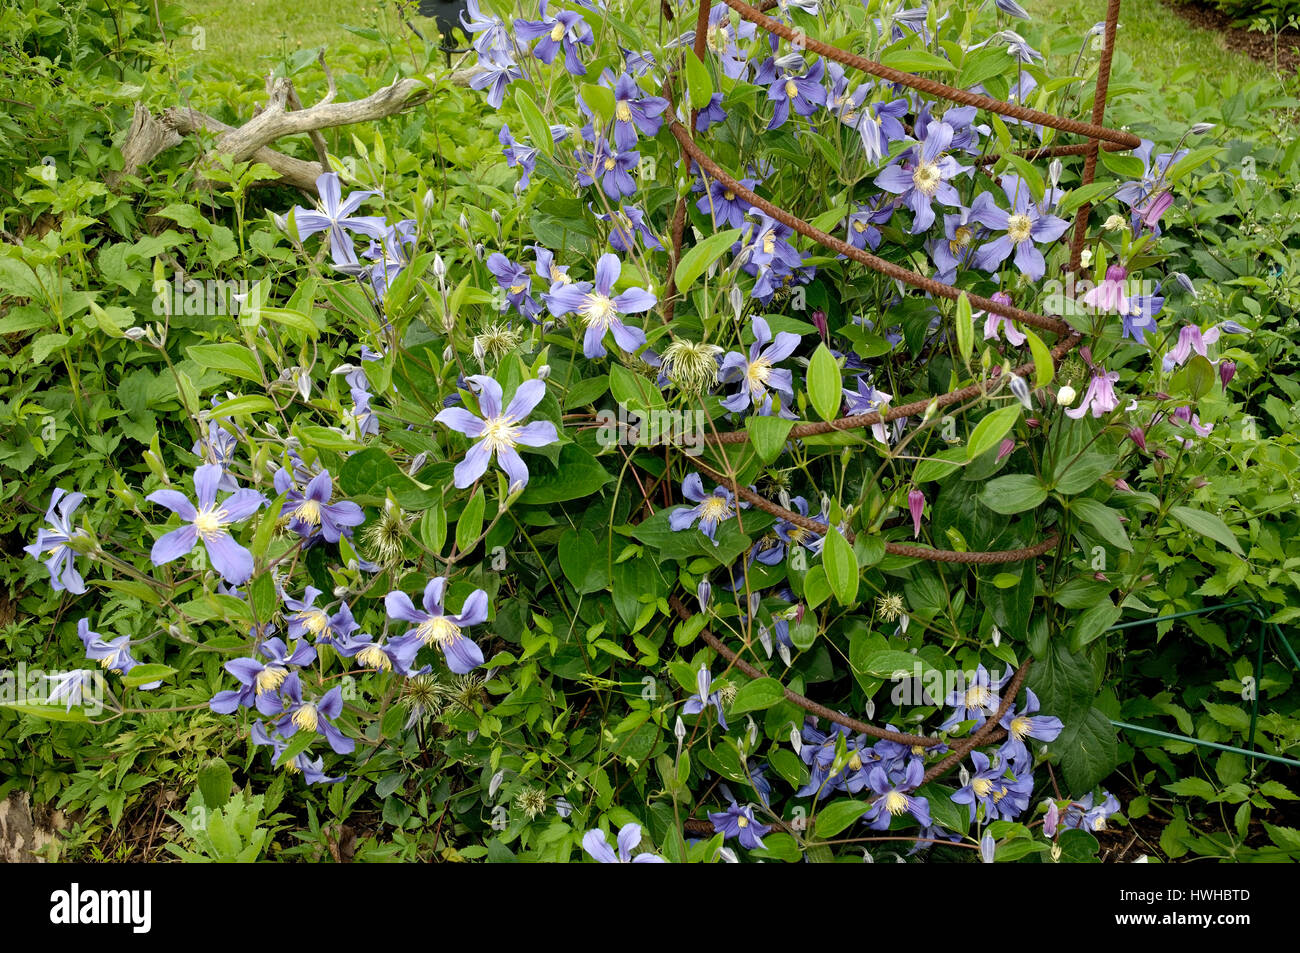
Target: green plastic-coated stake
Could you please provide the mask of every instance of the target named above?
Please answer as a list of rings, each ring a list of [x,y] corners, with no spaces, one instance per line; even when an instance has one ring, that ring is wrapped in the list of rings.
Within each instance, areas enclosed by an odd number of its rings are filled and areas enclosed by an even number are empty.
[[[1253,599],[1243,599],[1237,601],[1113,625],[1106,631],[1116,631],[1206,614],[1249,605],[1258,619],[1256,636],[1257,648],[1254,666],[1254,689],[1247,743],[1249,748],[1241,748],[1110,719],[1112,725],[1123,730],[1142,733],[1226,752],[1242,754],[1253,760],[1259,758],[1293,767],[1300,767],[1300,761],[1259,751],[1255,745],[1259,706],[1259,687],[1262,677],[1265,644],[1271,635],[1289,658],[1296,671],[1300,672],[1300,658],[1277,624],[1267,621],[1267,611]]]

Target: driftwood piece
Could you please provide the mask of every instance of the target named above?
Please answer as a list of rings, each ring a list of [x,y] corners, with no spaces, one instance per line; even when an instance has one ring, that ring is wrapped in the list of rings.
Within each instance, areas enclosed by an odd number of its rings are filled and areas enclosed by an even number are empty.
[[[323,101],[303,109],[291,81],[282,78],[269,81],[267,104],[242,126],[231,126],[197,110],[172,106],[156,117],[138,103],[122,146],[123,170],[106,175],[109,186],[115,189],[166,150],[199,133],[216,136],[204,159],[211,162],[217,155],[228,156],[237,162],[250,160],[267,164],[279,174],[281,182],[315,194],[315,181],[324,171],[322,129],[375,121],[420,105],[430,98],[436,81],[429,79],[402,78],[358,101],[335,102],[335,88],[332,76],[325,67],[330,89]],[[311,161],[288,156],[270,147],[282,137],[309,134],[322,161]],[[454,85],[468,86],[478,67],[453,71],[446,79]]]

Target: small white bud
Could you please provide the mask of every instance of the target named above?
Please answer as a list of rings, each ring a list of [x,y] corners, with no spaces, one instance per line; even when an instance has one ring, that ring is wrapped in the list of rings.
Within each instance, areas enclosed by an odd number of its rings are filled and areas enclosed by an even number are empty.
[[[1193,125],[1190,130],[1190,133],[1197,136],[1206,134],[1216,128],[1215,123],[1201,122]]]
[[[123,332],[125,337],[132,341],[139,341],[146,337],[147,331],[142,327],[134,326],[127,329]]]
[[[549,379],[551,372],[551,368],[549,364],[544,364],[537,370],[537,379],[544,381]]]
[[[424,194],[422,202],[426,214],[432,212],[435,206],[436,198],[435,194],[432,188],[428,188]]]
[[[1071,406],[1074,402],[1077,396],[1076,392],[1073,387],[1066,385],[1059,389],[1057,395],[1057,401],[1060,406],[1067,407]]]

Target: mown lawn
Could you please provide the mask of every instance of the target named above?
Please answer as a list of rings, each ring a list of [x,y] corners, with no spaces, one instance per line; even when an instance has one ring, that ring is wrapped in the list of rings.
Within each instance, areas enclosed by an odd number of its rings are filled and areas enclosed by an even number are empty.
[[[182,5],[205,31],[206,49],[193,53],[221,72],[259,77],[297,49],[356,42],[357,37],[345,30],[346,26],[374,28],[382,22],[395,27],[398,16],[396,3],[341,3],[336,0],[293,0],[292,4],[266,0],[181,0]],[[1217,33],[1191,26],[1157,0],[1126,0],[1121,10],[1119,50],[1132,57],[1138,73],[1146,80],[1156,81],[1181,65],[1197,65],[1210,77],[1233,71],[1245,83],[1271,75],[1270,68],[1228,48]],[[1024,5],[1035,18],[1034,30],[1076,34],[1104,17],[1105,0],[1025,0]],[[411,15],[418,28],[429,22]]]

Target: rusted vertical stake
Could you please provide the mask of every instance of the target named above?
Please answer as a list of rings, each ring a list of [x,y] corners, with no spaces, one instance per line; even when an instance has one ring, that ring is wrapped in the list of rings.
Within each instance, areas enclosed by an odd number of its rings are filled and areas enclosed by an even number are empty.
[[[1121,0],[1109,0],[1105,24],[1104,47],[1098,69],[1092,114],[1092,123],[1099,126],[1103,123]],[[1084,203],[1076,213],[1070,256],[1069,271],[1078,272],[1081,256],[1086,237],[1087,225],[1091,209],[1091,203]],[[1099,140],[1094,138],[1089,141],[1081,183],[1086,186],[1094,181],[1099,149]]]
[[[671,323],[675,310],[676,296],[675,273],[680,257],[686,219],[686,198],[682,196],[676,205],[671,225],[671,249],[668,280],[665,292],[666,305],[664,313],[665,323]],[[694,53],[703,63],[707,50],[707,33],[711,8],[711,0],[701,0],[695,31]],[[698,110],[692,109],[689,116],[689,129],[694,132],[698,117]],[[683,148],[682,155],[684,169],[689,173],[691,161]],[[683,98],[678,94],[675,98],[680,103]]]

